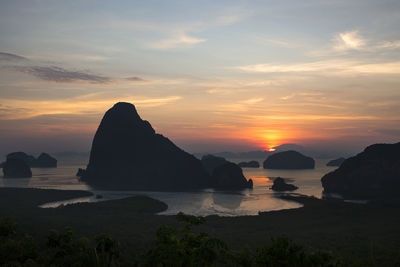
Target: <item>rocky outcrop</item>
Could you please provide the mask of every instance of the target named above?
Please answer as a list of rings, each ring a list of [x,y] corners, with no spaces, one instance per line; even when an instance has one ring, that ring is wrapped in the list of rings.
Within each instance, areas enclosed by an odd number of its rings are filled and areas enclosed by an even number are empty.
[[[251,179],[248,181],[246,180],[240,167],[234,163],[228,162],[215,168],[213,172],[212,176],[216,183],[215,187],[222,189],[234,189],[251,188],[253,187],[253,183]]]
[[[190,154],[182,150],[165,137],[156,133],[148,121],[142,120],[132,104],[119,102],[106,112],[98,128],[94,137],[90,154],[89,163],[81,179],[94,188],[112,190],[147,190],[170,191],[182,191],[216,187],[236,188],[239,184],[234,176],[230,182],[222,173],[223,178],[212,177],[205,169],[202,162]]]
[[[327,166],[340,166],[345,160],[345,158],[341,157],[330,161],[325,165]]]
[[[272,186],[271,189],[275,191],[292,191],[298,189],[298,187],[294,185],[286,183],[283,178],[279,177],[275,178]]]
[[[31,167],[48,168],[56,168],[57,166],[57,160],[53,157],[46,153],[41,153],[37,159],[31,164]]]
[[[369,146],[364,151],[357,155],[347,159],[342,163],[340,167],[322,177],[321,181],[324,189],[324,193],[329,194],[333,193],[341,195],[345,198],[360,199],[367,199],[371,198],[398,195],[398,190],[400,186],[400,143],[394,144],[377,144]]]
[[[28,164],[23,160],[18,158],[8,158],[6,162],[4,163],[3,170],[4,178],[27,178],[32,177],[32,173],[30,168]]]
[[[264,169],[313,169],[315,166],[315,162],[313,158],[305,156],[299,152],[293,151],[286,151],[282,152],[278,152],[270,156],[264,161],[263,165]]]
[[[81,168],[79,168],[76,174],[77,177],[81,177],[85,175],[86,170]]]
[[[244,168],[259,168],[260,166],[259,162],[257,161],[250,161],[248,162],[242,162],[238,163],[238,166]]]
[[[32,163],[36,161],[35,157],[31,155],[29,155],[24,152],[13,152],[11,153],[10,153],[6,156],[7,160],[10,159],[20,159],[22,160],[30,166],[31,166]]]
[[[214,170],[218,167],[227,163],[229,162],[225,159],[226,158],[216,156],[209,154],[208,155],[204,155],[201,159],[202,164],[206,171],[211,175],[212,175]]]
[[[53,157],[46,153],[41,153],[39,157],[37,158],[31,155],[29,155],[23,152],[13,152],[7,155],[7,160],[10,159],[18,159],[22,160],[26,163],[27,163],[29,167],[36,168],[53,168],[57,167],[57,160]]]
[[[98,128],[93,140],[89,161],[85,174],[80,178],[92,187],[106,189],[133,190],[169,190],[174,191],[189,190],[209,187],[213,185],[211,177],[204,169],[200,160],[182,150],[165,137],[156,133],[148,121],[142,120],[133,105],[129,103],[118,103],[106,112]]]

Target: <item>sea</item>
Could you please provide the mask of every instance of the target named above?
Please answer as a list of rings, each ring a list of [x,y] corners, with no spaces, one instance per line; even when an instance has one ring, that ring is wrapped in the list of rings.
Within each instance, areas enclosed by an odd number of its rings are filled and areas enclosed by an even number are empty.
[[[263,159],[258,159],[261,168],[243,168],[243,172],[246,178],[253,180],[253,189],[247,189],[239,191],[221,191],[210,189],[193,192],[164,192],[142,191],[103,191],[95,190],[80,180],[76,175],[78,168],[86,168],[86,160],[70,158],[59,160],[57,168],[32,168],[33,177],[29,178],[0,178],[0,187],[14,187],[70,190],[84,190],[93,192],[93,196],[41,204],[41,208],[54,208],[59,206],[82,202],[93,202],[125,198],[130,196],[145,195],[164,202],[168,205],[168,209],[160,214],[165,215],[173,215],[179,212],[199,216],[217,215],[222,216],[240,216],[257,215],[261,212],[298,208],[303,206],[299,203],[279,198],[279,194],[270,189],[273,183],[273,178],[282,177],[288,182],[300,187],[294,193],[322,198],[321,176],[337,168],[325,165],[331,159],[316,159],[315,169],[305,170],[267,170],[262,168]],[[255,159],[226,159],[233,162],[247,161]]]

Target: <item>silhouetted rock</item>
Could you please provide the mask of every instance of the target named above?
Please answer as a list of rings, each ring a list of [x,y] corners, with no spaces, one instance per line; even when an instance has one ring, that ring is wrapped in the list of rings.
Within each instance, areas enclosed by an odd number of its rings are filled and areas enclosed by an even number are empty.
[[[260,166],[259,162],[257,161],[250,161],[248,162],[242,162],[238,163],[238,166],[244,168],[242,167],[247,168],[259,168]]]
[[[294,185],[286,183],[283,178],[279,177],[275,178],[272,186],[271,189],[275,191],[292,191],[298,189],[298,187]]]
[[[203,167],[201,161],[178,147],[165,137],[155,132],[149,122],[141,119],[133,105],[129,103],[118,103],[106,112],[95,135],[92,145],[89,162],[86,171],[81,179],[96,188],[128,190],[168,190],[177,191],[213,187],[213,182],[210,176]]]
[[[226,158],[216,156],[209,154],[208,155],[204,155],[201,159],[202,164],[206,171],[207,171],[211,176],[213,172],[215,168],[216,168],[229,162],[225,159]]]
[[[4,163],[3,170],[4,178],[27,178],[32,177],[32,173],[30,168],[28,164],[23,160],[19,158],[8,158],[6,162]]]
[[[9,153],[6,158],[9,159],[20,159],[27,163],[30,167],[34,161],[36,161],[35,157],[34,157],[23,152],[11,152],[13,153]]]
[[[252,188],[253,184],[252,180],[247,181],[243,174],[242,169],[235,163],[228,162],[215,168],[213,172],[212,176],[216,183],[215,187],[225,189],[233,189]]]
[[[398,191],[400,187],[400,143],[394,144],[377,144],[367,147],[364,151],[353,157],[347,159],[335,170],[322,177],[321,181],[324,189],[324,193],[334,193],[339,194],[346,198],[356,198],[360,199],[398,195]]]
[[[329,166],[340,166],[345,160],[345,158],[341,157],[330,161],[325,165]]]
[[[46,153],[41,153],[37,159],[31,163],[31,167],[48,168],[56,168],[57,166],[57,160],[53,157]]]
[[[85,169],[79,168],[76,174],[77,177],[81,177],[84,176],[84,175],[86,171]]]
[[[46,153],[41,153],[39,157],[37,159],[33,156],[27,154],[23,152],[13,152],[7,155],[7,159],[20,159],[27,163],[30,167],[39,168],[48,168],[57,167],[57,160]]]
[[[294,151],[286,151],[280,152],[274,154],[270,156],[264,161],[263,165],[264,169],[313,169],[315,165],[315,162],[313,158],[305,156],[298,152]]]

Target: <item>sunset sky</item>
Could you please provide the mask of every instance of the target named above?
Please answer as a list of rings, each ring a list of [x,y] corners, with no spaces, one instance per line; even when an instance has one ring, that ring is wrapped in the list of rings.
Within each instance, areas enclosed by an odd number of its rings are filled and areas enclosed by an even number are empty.
[[[285,143],[294,143],[306,146],[351,151],[357,151],[374,142],[400,142],[400,1],[371,0],[269,1],[96,1],[87,0],[55,1],[51,0],[3,1],[0,6],[0,154],[20,150],[28,152],[89,151],[94,133],[105,111],[120,100],[134,103],[142,118],[148,120],[156,130],[190,152],[242,151],[267,149]]]

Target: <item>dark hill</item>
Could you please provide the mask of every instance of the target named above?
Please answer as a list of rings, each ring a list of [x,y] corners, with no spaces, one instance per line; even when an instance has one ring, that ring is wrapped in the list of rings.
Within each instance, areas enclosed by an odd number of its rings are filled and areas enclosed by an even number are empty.
[[[315,162],[313,158],[305,156],[299,152],[293,151],[286,151],[282,152],[278,152],[270,156],[264,161],[263,165],[264,169],[313,169],[315,165]]]
[[[141,119],[133,105],[129,103],[118,103],[106,112],[95,135],[86,172],[81,179],[94,187],[106,189],[133,190],[168,190],[175,191],[197,189],[215,186],[210,176],[203,167],[201,161],[178,147],[167,138],[155,132],[149,122]]]
[[[357,155],[346,160],[341,164],[339,168],[329,173],[322,177],[321,181],[324,189],[324,193],[336,193],[341,195],[346,198],[372,198],[377,197],[398,195],[398,191],[400,186],[400,143],[394,144],[377,144],[369,146],[362,152]]]

